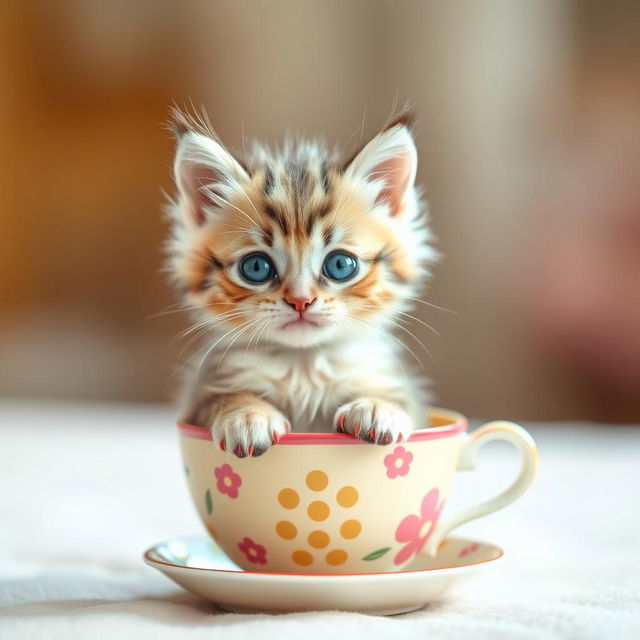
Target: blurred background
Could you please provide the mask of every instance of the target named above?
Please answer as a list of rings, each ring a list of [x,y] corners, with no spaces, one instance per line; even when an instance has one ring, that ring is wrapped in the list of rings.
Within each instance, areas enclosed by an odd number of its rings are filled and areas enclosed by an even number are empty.
[[[443,259],[424,298],[455,313],[423,307],[416,313],[440,332],[441,339],[417,325],[413,329],[434,357],[421,356],[439,402],[480,418],[499,416],[525,420],[578,419],[621,422],[640,421],[640,3],[634,1],[554,0],[521,1],[241,0],[56,0],[37,2],[4,0],[0,5],[0,396],[168,403],[179,382],[174,372],[185,342],[175,338],[188,322],[177,314],[157,315],[176,301],[160,272],[166,227],[161,215],[162,190],[171,191],[172,140],[164,127],[170,103],[204,105],[224,142],[241,150],[243,136],[277,142],[287,130],[344,142],[348,150],[383,124],[396,103],[415,105],[421,182],[426,188]]]

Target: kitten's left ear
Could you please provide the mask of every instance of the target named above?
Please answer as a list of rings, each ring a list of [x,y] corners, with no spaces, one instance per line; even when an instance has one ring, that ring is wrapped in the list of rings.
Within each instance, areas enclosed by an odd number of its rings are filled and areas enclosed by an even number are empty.
[[[412,118],[410,114],[402,114],[376,136],[347,164],[345,174],[379,186],[376,202],[387,201],[391,216],[399,215],[404,210],[407,198],[414,186],[417,167],[417,154],[411,130]]]

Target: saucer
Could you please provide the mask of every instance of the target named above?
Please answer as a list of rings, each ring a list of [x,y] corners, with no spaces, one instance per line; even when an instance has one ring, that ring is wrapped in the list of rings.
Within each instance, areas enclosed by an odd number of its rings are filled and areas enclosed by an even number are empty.
[[[503,551],[497,546],[467,538],[452,537],[443,541],[435,557],[420,555],[402,571],[382,573],[328,574],[312,574],[245,571],[233,563],[209,536],[201,535],[177,538],[156,545],[144,552],[144,562],[160,571],[182,587],[215,603],[223,609],[238,612],[271,612],[275,613],[330,610],[340,610],[379,615],[391,615],[413,611],[438,598],[456,584],[502,557]]]

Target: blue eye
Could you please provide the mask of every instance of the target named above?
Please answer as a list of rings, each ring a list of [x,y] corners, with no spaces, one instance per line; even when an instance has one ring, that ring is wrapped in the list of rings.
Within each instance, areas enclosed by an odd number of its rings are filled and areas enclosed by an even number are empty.
[[[340,251],[335,251],[328,255],[325,260],[323,266],[323,272],[325,276],[337,281],[344,281],[349,279],[354,276],[357,271],[358,265],[357,259],[350,254]]]
[[[261,283],[271,279],[276,275],[275,268],[270,258],[264,254],[260,253],[254,253],[243,258],[240,263],[239,268],[241,275],[248,281],[254,283]]]

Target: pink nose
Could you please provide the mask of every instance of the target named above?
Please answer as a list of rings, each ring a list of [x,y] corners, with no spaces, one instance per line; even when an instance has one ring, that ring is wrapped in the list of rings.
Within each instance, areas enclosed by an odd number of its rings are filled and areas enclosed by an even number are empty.
[[[304,297],[285,296],[284,298],[288,305],[295,309],[297,311],[301,313],[304,311],[315,302],[316,298]]]

